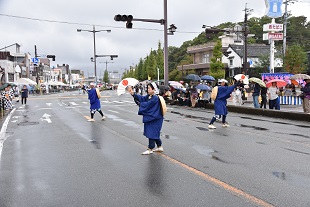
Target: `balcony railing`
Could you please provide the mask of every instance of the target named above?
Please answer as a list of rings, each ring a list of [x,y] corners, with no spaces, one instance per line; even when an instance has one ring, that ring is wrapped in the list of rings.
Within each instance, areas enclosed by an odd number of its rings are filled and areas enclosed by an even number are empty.
[[[207,43],[199,45],[191,46],[187,48],[187,50],[188,52],[197,50],[206,48],[210,47],[213,47],[217,44],[214,42],[210,42],[208,43]]]

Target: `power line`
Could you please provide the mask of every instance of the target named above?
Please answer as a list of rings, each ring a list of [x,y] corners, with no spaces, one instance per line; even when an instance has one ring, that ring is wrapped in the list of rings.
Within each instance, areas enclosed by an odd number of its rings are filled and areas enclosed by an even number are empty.
[[[126,29],[126,28],[118,26],[112,26],[96,24],[82,23],[65,21],[61,21],[44,19],[35,18],[20,16],[4,14],[0,13],[0,16],[4,16],[6,17],[22,19],[36,21],[54,23],[67,24],[71,25],[88,26],[95,26],[108,28],[121,29]],[[164,30],[160,29],[144,28],[133,28],[131,29],[140,30],[154,31],[158,31],[162,32]],[[199,34],[202,32],[197,32],[181,31],[177,31],[175,32],[182,33],[195,33]]]

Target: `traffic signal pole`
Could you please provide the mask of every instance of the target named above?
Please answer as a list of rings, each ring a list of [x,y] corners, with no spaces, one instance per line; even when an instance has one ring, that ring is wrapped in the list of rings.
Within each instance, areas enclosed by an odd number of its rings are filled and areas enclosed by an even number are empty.
[[[139,21],[146,22],[159,23],[163,25],[164,25],[164,80],[165,86],[168,86],[169,75],[168,66],[168,37],[167,14],[167,0],[164,0],[164,19],[157,20],[151,19],[141,19],[133,18],[133,16],[131,15],[119,15],[121,14],[115,15],[114,20],[117,21],[127,21],[126,26],[126,28],[130,29],[132,28],[132,24],[131,21]],[[174,28],[175,30],[176,28],[173,24]]]
[[[39,83],[39,70],[38,72],[39,68],[37,64],[35,65],[34,66],[36,73],[36,81],[38,85]],[[38,56],[37,53],[37,49],[35,44],[34,46],[35,50],[35,58],[39,57]]]
[[[164,0],[164,81],[165,87],[168,87],[169,76],[168,59],[168,52],[169,54],[168,47],[168,36],[167,19],[167,0]]]

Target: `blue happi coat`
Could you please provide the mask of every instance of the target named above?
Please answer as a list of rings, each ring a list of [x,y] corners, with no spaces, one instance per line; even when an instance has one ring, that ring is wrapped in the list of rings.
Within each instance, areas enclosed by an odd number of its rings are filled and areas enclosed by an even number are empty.
[[[160,106],[160,101],[158,96],[157,95],[149,96],[150,95],[142,96],[137,94],[133,94],[135,100],[139,105],[139,107],[138,114],[143,116],[144,130],[144,136],[151,139],[160,139],[160,132],[162,127],[163,121],[163,117]]]
[[[234,90],[237,85],[232,85],[234,86],[218,86],[218,91],[217,96],[214,102],[215,115],[227,115],[228,113],[226,105],[227,105],[227,99],[230,98],[230,95]]]
[[[97,95],[96,90],[95,88],[91,88],[93,89],[89,89],[88,92],[88,98],[90,101],[90,107],[91,111],[93,109],[99,109],[101,108],[100,101],[100,100]]]

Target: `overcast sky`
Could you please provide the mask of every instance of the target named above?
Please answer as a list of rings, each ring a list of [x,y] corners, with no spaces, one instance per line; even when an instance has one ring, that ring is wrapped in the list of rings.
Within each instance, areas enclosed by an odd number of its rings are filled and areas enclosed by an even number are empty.
[[[118,1],[96,0],[89,0],[85,1],[79,0],[29,0],[25,1],[15,0],[0,0],[0,48],[16,43],[21,44],[21,52],[30,52],[34,57],[34,45],[37,46],[38,55],[56,55],[56,61],[52,62],[52,66],[59,64],[69,64],[71,69],[84,69],[87,75],[94,75],[93,63],[89,60],[93,55],[93,33],[87,32],[77,32],[78,29],[92,30],[92,25],[96,25],[96,30],[112,29],[112,33],[102,32],[96,33],[97,55],[107,55],[116,54],[120,56],[107,65],[109,70],[122,70],[138,63],[140,58],[144,58],[149,53],[151,48],[156,50],[159,41],[163,42],[164,37],[163,26],[157,23],[133,22],[133,29],[126,29],[124,22],[114,22],[114,14],[131,14],[134,18],[159,20],[164,18],[163,7],[163,0],[122,0]],[[244,10],[246,3],[248,8],[253,9],[249,17],[262,17],[265,12],[265,0],[190,0],[168,0],[168,25],[175,24],[177,28],[175,35],[168,37],[168,46],[181,46],[184,41],[191,40],[203,31],[202,24],[215,26],[225,22],[241,22],[244,18]],[[296,4],[289,5],[288,9],[294,16],[305,15],[310,22],[310,0],[300,0]],[[97,75],[100,75],[106,66],[103,61],[112,61],[108,58],[97,58]],[[44,21],[42,20],[58,21],[67,23],[59,23]],[[27,17],[23,19],[9,16]],[[39,19],[39,21],[29,19]]]

